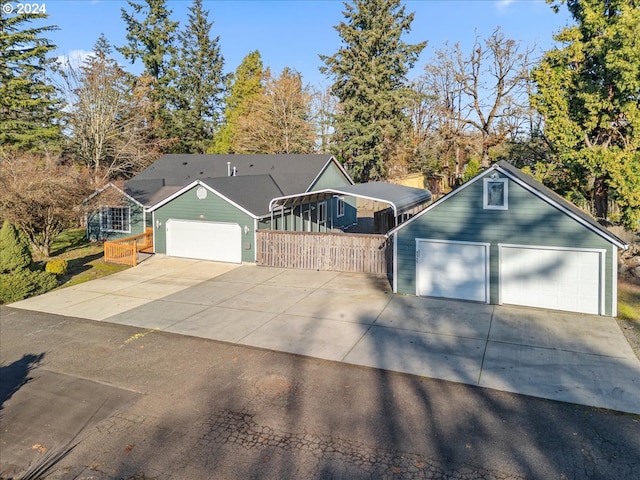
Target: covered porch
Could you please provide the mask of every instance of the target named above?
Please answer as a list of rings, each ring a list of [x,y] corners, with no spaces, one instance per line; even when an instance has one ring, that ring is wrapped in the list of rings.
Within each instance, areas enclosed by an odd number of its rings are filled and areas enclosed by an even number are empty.
[[[358,229],[360,233],[384,233],[405,221],[422,210],[431,202],[432,196],[429,190],[382,182],[372,182],[342,187],[274,198],[269,205],[271,230],[314,232],[328,232],[347,231],[364,221],[358,213],[358,200],[364,200],[372,206],[373,218],[370,226]]]

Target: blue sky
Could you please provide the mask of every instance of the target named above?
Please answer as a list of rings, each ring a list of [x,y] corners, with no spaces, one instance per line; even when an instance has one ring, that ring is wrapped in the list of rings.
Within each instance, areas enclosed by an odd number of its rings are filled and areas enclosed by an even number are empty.
[[[343,20],[343,2],[336,0],[205,0],[204,5],[210,12],[209,19],[214,22],[212,34],[220,37],[220,47],[225,60],[225,70],[231,73],[251,50],[259,50],[265,64],[278,74],[286,65],[301,72],[306,83],[328,86],[330,82],[317,70],[322,64],[317,54],[332,54],[340,47],[340,39],[333,27]],[[416,12],[412,30],[404,39],[412,44],[425,40],[429,42],[411,76],[419,75],[435,49],[440,48],[447,42],[452,43],[460,42],[465,51],[469,50],[476,34],[487,36],[499,25],[507,37],[529,45],[537,45],[541,51],[554,45],[552,35],[569,22],[566,11],[555,14],[543,0],[410,0],[404,2],[408,12]],[[55,56],[72,56],[89,52],[100,33],[104,33],[113,45],[120,46],[125,44],[126,29],[121,16],[121,7],[129,8],[125,0],[28,0],[45,3],[49,16],[48,23],[57,25],[60,29],[48,36],[58,46]],[[185,26],[187,10],[192,0],[168,0],[168,6],[173,12],[172,18]],[[140,65],[128,66],[132,72],[140,72]]]

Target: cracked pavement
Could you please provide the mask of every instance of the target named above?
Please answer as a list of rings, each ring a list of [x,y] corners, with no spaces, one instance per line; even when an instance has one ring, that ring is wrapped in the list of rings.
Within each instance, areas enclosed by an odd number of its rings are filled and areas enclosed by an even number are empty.
[[[78,444],[55,465],[51,479],[105,480],[110,479],[369,479],[636,479],[640,470],[640,417],[529,397],[494,390],[179,335],[125,326],[0,307],[0,403],[0,478],[18,478],[28,469],[69,445]]]

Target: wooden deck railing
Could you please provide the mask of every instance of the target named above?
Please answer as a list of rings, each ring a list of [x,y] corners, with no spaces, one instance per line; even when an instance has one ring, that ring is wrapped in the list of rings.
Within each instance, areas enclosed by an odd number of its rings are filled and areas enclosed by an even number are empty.
[[[104,258],[105,262],[135,266],[138,262],[138,252],[152,252],[153,248],[153,228],[147,228],[145,233],[112,241],[108,241],[104,243]]]
[[[392,247],[390,241],[383,235],[354,234],[338,233],[316,233],[258,230],[256,242],[257,252],[257,265],[267,266],[332,271],[374,273],[390,275],[392,266]]]

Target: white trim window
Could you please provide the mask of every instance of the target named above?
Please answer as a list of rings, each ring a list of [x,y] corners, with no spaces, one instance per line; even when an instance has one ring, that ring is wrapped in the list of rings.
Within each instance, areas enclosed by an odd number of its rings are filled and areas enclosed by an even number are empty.
[[[343,217],[345,214],[345,204],[343,199],[337,196],[336,201],[336,215],[339,219],[339,217]]]
[[[101,227],[103,231],[123,233],[130,233],[131,229],[130,214],[130,208],[127,206],[121,206],[119,207],[103,207],[101,210]]]
[[[327,218],[327,203],[325,200],[324,202],[320,202],[318,205],[318,225],[322,225],[326,224]]]
[[[506,210],[508,209],[508,179],[504,178],[499,178],[495,179],[491,178],[483,178],[483,209]]]

